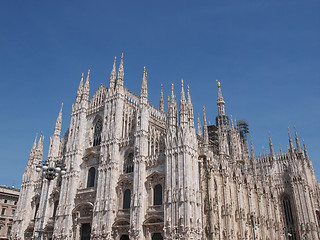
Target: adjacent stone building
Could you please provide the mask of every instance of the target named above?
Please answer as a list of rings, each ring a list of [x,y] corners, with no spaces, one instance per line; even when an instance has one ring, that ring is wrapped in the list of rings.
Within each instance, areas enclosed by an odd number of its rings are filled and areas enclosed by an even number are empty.
[[[34,142],[23,178],[20,198],[12,232],[12,239],[114,239],[118,240],[169,239],[260,239],[266,240],[285,239],[295,240],[302,239],[320,239],[319,226],[320,221],[319,184],[315,177],[314,170],[305,145],[301,143],[295,129],[295,146],[289,131],[289,148],[285,151],[275,154],[272,142],[269,135],[270,152],[259,156],[255,155],[253,144],[247,141],[247,126],[234,120],[226,114],[220,83],[218,81],[218,112],[215,125],[207,124],[205,108],[202,125],[199,118],[196,130],[190,91],[181,83],[180,98],[177,99],[173,85],[166,112],[162,88],[159,109],[148,102],[147,72],[144,68],[140,94],[135,94],[124,86],[124,75],[123,56],[117,72],[115,60],[107,88],[102,84],[89,100],[89,71],[84,85],[82,76],[72,109],[69,131],[61,138],[62,107],[50,143],[49,152],[45,164],[52,167],[61,166],[66,168],[66,174],[58,176],[50,181],[34,170],[42,162],[43,150],[43,136]]]
[[[19,189],[18,189],[11,187],[4,186],[0,186],[0,235],[0,239],[9,239],[12,228],[13,222],[13,218],[15,214],[18,200],[19,196]]]

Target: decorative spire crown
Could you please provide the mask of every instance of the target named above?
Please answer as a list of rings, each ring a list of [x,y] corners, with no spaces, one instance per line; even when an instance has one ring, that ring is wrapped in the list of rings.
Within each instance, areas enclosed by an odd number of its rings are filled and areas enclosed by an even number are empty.
[[[163,90],[163,84],[161,84],[161,89],[160,104],[160,110],[163,111],[164,111],[164,105]]]

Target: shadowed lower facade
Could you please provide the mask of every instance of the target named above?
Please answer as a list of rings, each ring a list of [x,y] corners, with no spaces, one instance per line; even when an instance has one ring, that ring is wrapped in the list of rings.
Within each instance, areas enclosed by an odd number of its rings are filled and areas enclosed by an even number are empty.
[[[89,100],[89,71],[85,83],[82,76],[72,109],[70,125],[66,134],[61,137],[62,107],[58,116],[45,164],[50,168],[62,167],[66,169],[65,174],[59,174],[51,179],[44,177],[41,172],[36,172],[36,166],[42,165],[43,151],[43,136],[34,142],[23,178],[19,200],[12,230],[11,239],[114,239],[118,240],[205,239],[261,239],[265,240],[284,239],[294,240],[303,239],[320,239],[319,226],[320,217],[319,194],[319,184],[315,177],[314,170],[305,145],[301,143],[295,130],[295,146],[289,131],[289,148],[285,152],[275,153],[270,135],[269,138],[270,151],[259,156],[255,156],[253,144],[247,141],[248,126],[242,121],[235,122],[225,111],[225,104],[219,81],[217,102],[218,112],[215,125],[207,123],[205,108],[202,124],[198,116],[198,125],[196,130],[192,103],[189,89],[181,80],[180,100],[176,98],[173,84],[166,111],[165,112],[162,86],[159,109],[148,102],[147,72],[144,68],[140,95],[133,93],[124,86],[124,68],[123,55],[117,72],[115,59],[107,88],[102,84]]]

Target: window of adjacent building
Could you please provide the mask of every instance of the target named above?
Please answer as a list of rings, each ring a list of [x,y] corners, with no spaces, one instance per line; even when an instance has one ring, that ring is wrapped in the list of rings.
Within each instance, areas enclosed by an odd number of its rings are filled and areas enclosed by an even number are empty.
[[[154,204],[152,205],[162,205],[162,186],[159,184],[155,186],[154,189],[153,194],[154,192],[153,196]]]
[[[131,191],[128,189],[124,191],[123,200],[123,209],[130,209],[131,197]]]
[[[53,219],[56,215],[56,213],[59,202],[57,199],[54,203],[53,214]]]
[[[134,171],[134,165],[133,160],[134,156],[133,153],[129,153],[124,162],[124,173],[130,173]]]
[[[6,208],[2,208],[1,213],[1,215],[5,215]]]
[[[16,202],[15,200],[14,205],[17,205],[17,201]]]
[[[4,202],[5,203],[7,203],[9,201],[5,199]]]
[[[100,119],[96,122],[94,132],[94,137],[93,146],[97,146],[100,145],[101,141],[102,124],[102,120]]]
[[[15,212],[15,209],[12,209],[12,214],[10,215],[14,216]]]
[[[88,172],[87,184],[87,188],[92,187],[94,187],[95,183],[95,173],[96,171],[94,167],[91,167]]]

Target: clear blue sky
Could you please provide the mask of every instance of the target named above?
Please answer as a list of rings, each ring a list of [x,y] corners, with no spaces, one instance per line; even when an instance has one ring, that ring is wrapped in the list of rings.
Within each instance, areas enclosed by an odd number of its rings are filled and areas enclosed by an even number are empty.
[[[144,64],[147,68],[148,76],[149,96],[151,103],[158,106],[160,95],[160,83],[164,84],[165,97],[170,94],[170,83],[174,81],[178,89],[176,93],[179,97],[181,77],[190,88],[195,114],[202,113],[202,106],[206,105],[208,119],[213,123],[217,113],[216,100],[217,96],[216,79],[221,80],[223,93],[226,103],[226,111],[238,119],[248,120],[256,151],[260,152],[263,146],[268,147],[268,131],[270,131],[277,152],[281,143],[284,150],[288,142],[287,127],[295,125],[299,133],[300,139],[304,138],[311,156],[318,180],[320,176],[320,107],[320,0],[294,1],[290,0],[246,1],[115,1],[23,1],[0,1],[0,67],[1,71],[0,104],[0,184],[19,186],[28,158],[35,134],[43,130],[45,137],[45,154],[48,150],[48,140],[53,131],[61,102],[64,102],[63,117],[63,132],[67,130],[70,120],[71,106],[74,101],[81,74],[91,68],[90,95],[94,92],[101,83],[107,84],[112,66],[114,56],[120,57],[122,51],[124,52],[125,72],[125,86],[139,94]]]

